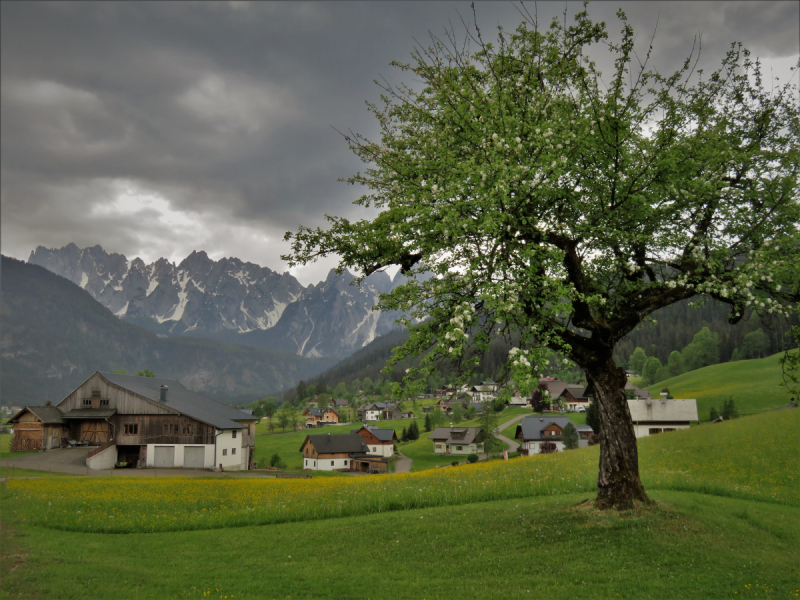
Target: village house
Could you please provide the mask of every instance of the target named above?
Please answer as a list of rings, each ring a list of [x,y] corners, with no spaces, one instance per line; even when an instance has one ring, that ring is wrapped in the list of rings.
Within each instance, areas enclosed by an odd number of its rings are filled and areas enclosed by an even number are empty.
[[[487,402],[497,398],[498,386],[493,382],[483,382],[483,385],[472,386],[469,391],[473,402]]]
[[[333,408],[334,408],[340,411],[347,408],[349,404],[348,400],[344,399],[334,399],[333,402]]]
[[[415,414],[411,411],[402,411],[401,414],[401,418],[404,419],[411,419],[415,418]]]
[[[303,469],[321,471],[345,471],[376,472],[383,473],[387,472],[388,458],[370,454],[369,449],[363,436],[358,433],[332,435],[331,433],[307,435],[300,449],[303,459]]]
[[[175,380],[96,372],[55,407],[27,407],[11,420],[26,424],[20,431],[18,440],[36,438],[31,432],[39,424],[39,447],[51,448],[70,443],[99,446],[90,452],[86,462],[92,469],[109,469],[120,463],[132,464],[139,467],[245,470],[249,468],[257,418],[191,391]]]
[[[357,430],[351,430],[350,434],[356,433],[362,436],[368,448],[367,454],[389,458],[394,456],[394,443],[398,441],[395,429],[382,429],[375,427],[365,426]]]
[[[667,393],[662,393],[660,399],[644,399],[628,400],[629,407],[636,437],[638,438],[659,433],[673,431],[677,429],[689,429],[691,422],[699,421],[697,409],[696,399],[667,399]]]
[[[517,425],[515,438],[520,444],[519,452],[523,455],[531,455],[541,453],[544,445],[551,444],[554,451],[564,451],[563,434],[564,429],[571,421],[568,417],[528,416]],[[579,447],[588,446],[589,438],[593,432],[591,427],[584,425],[576,425],[579,437]]]
[[[434,442],[434,454],[455,455],[464,455],[484,453],[484,443],[476,441],[477,434],[480,430],[474,427],[454,427],[438,427],[427,437]]]
[[[339,415],[338,411],[329,407],[327,408],[308,408],[302,413],[306,420],[305,425],[306,428],[315,428],[323,426],[327,424],[334,424],[339,422]]]

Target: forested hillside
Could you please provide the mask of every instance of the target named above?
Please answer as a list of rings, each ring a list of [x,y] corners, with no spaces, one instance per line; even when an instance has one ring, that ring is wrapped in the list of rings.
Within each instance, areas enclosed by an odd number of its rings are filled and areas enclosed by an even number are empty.
[[[627,336],[618,344],[617,363],[640,374],[649,360],[647,385],[710,365],[742,359],[762,358],[784,350],[792,344],[787,322],[768,314],[763,319],[753,313],[735,325],[728,323],[728,307],[710,298],[702,302],[697,299],[682,301],[658,311],[651,316],[657,323],[644,325]],[[394,348],[409,339],[404,329],[382,336],[327,371],[304,383],[301,393],[304,397],[310,396],[309,391],[334,390],[338,384],[358,382],[358,390],[367,391],[362,384],[367,379],[369,390],[380,392],[385,382],[400,381],[406,367],[418,364],[418,360],[398,365],[390,376],[381,373]],[[507,354],[514,343],[496,339],[492,343],[471,383],[498,379]],[[573,365],[563,366],[555,355],[544,375],[576,383],[582,380],[582,373]],[[457,378],[455,365],[444,362],[428,380],[427,392],[444,386]],[[283,392],[282,401],[299,401],[297,390],[293,388]],[[796,314],[790,322],[797,323]]]
[[[315,374],[332,364],[331,359],[310,359],[291,354],[229,344],[199,338],[162,338],[139,327],[123,322],[92,298],[89,293],[67,280],[43,268],[3,256],[0,274],[0,316],[2,320],[0,378],[3,405],[42,404],[46,401],[58,402],[95,371],[127,370],[129,374],[148,368],[159,376],[178,379],[191,389],[222,401],[245,401],[279,391]]]

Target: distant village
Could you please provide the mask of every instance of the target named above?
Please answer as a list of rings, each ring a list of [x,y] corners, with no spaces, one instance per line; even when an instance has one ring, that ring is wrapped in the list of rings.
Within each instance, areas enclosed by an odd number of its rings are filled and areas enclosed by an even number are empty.
[[[218,471],[254,470],[255,426],[261,419],[250,409],[236,409],[189,390],[176,380],[97,372],[56,405],[3,408],[13,429],[11,451],[24,452],[87,447],[86,468],[97,470],[119,468],[202,469]],[[398,454],[398,432],[394,426],[381,426],[382,422],[409,421],[409,427],[403,427],[403,441],[419,438],[418,420],[424,419],[433,454],[472,462],[486,458],[487,436],[475,423],[486,410],[502,414],[506,408],[531,409],[529,415],[515,411],[516,430],[512,444],[516,453],[523,456],[555,452],[591,445],[599,439],[589,423],[575,425],[566,413],[585,413],[590,410],[593,394],[590,388],[549,377],[540,379],[538,388],[530,397],[488,381],[478,385],[442,388],[416,399],[411,410],[395,402],[372,401],[364,395],[356,408],[348,400],[313,397],[301,411],[303,428],[316,431],[325,428],[328,432],[308,433],[298,450],[302,457],[302,470],[386,473]],[[672,399],[666,391],[654,399],[647,390],[627,384],[625,390],[637,438],[687,428],[699,419],[695,399]],[[460,426],[462,420],[471,421],[471,426]],[[344,434],[339,426],[349,425]]]

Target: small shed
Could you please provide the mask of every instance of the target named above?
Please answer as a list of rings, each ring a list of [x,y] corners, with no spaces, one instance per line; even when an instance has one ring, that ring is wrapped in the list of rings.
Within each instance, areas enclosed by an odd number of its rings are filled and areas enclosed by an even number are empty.
[[[14,430],[9,451],[16,452],[23,452],[39,450],[43,448],[47,449],[60,446],[63,440],[69,437],[69,427],[63,418],[63,414],[57,407],[47,406],[30,406],[22,409],[13,417],[9,420],[9,424],[13,425]]]

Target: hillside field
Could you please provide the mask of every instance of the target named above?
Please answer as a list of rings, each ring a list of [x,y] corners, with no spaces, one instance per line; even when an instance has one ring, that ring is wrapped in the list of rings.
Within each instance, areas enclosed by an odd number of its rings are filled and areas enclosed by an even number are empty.
[[[785,387],[778,385],[782,380],[781,367],[778,361],[784,354],[779,353],[766,358],[738,361],[708,366],[658,383],[647,388],[656,398],[663,387],[668,387],[675,398],[696,398],[700,422],[709,421],[709,413],[712,406],[720,411],[725,401],[732,397],[740,415],[746,415],[758,413],[789,405],[790,396]]]
[[[598,448],[399,475],[289,480],[77,477],[13,481],[3,493],[3,571],[0,596],[146,598],[501,598],[521,597],[574,598],[791,598],[800,593],[796,548],[800,542],[799,410],[771,412],[714,425],[706,425],[640,440],[640,459],[643,481],[658,505],[620,514],[598,512],[581,502],[594,494]],[[375,547],[385,551],[386,559],[359,560]]]

